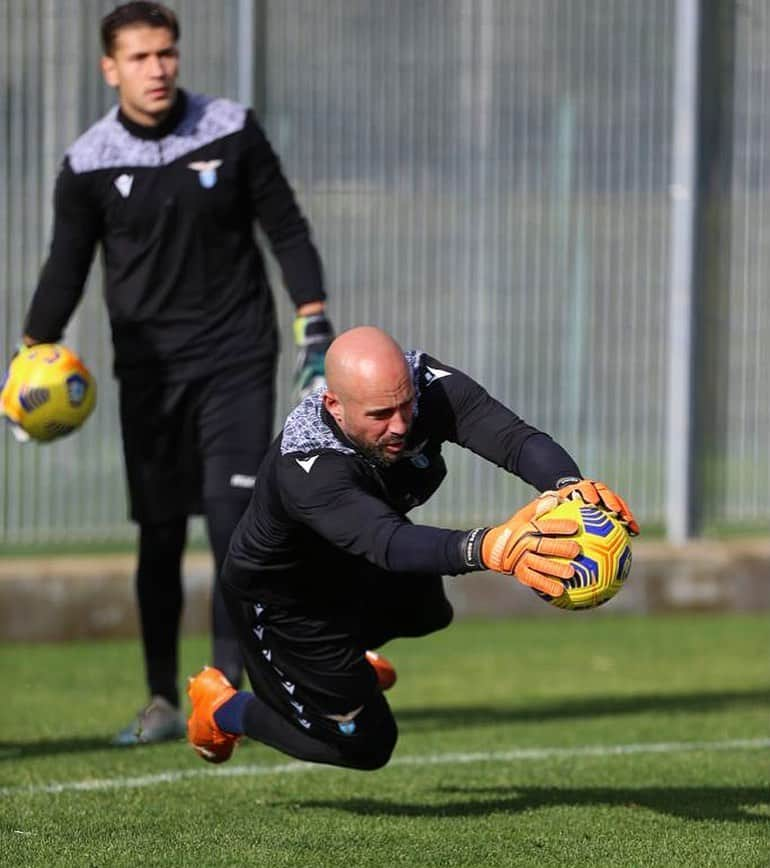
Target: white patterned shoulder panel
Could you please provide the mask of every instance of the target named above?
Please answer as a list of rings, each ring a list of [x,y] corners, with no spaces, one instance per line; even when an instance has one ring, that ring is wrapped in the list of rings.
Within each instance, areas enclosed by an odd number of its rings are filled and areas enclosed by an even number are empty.
[[[121,167],[157,167],[171,163],[187,154],[243,128],[247,112],[246,106],[224,98],[213,98],[198,94],[187,94],[187,107],[183,118],[173,132],[158,140],[141,139],[132,135],[117,119],[117,107],[113,107],[103,118],[92,126],[68,149],[67,154],[72,170],[77,174],[103,169]]]

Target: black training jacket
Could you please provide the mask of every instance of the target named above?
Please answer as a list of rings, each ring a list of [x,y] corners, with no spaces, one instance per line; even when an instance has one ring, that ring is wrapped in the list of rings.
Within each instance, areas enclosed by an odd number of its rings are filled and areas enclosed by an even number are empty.
[[[479,568],[466,565],[462,546],[468,532],[412,524],[406,515],[410,509],[427,501],[444,479],[447,470],[441,452],[443,442],[458,443],[542,490],[553,488],[559,478],[581,475],[578,467],[562,447],[501,404],[469,376],[415,349],[404,354],[412,372],[415,390],[416,412],[403,456],[387,467],[362,455],[344,435],[322,405],[322,391],[315,391],[293,410],[260,467],[251,502],[233,536],[228,556],[241,573],[252,574],[255,586],[264,581],[278,586],[281,573],[303,572],[320,578],[345,559],[361,558],[391,571],[456,574]]]
[[[216,369],[255,360],[278,351],[274,307],[262,257],[254,238],[254,221],[260,223],[280,267],[285,285],[295,305],[325,298],[321,263],[307,224],[272,148],[249,109],[233,101],[180,92],[173,110],[160,126],[149,128],[132,122],[116,107],[88,130],[68,150],[56,184],[52,244],[25,321],[24,331],[39,341],[58,341],[80,299],[97,243],[101,242],[105,271],[104,289],[113,336],[116,374],[125,379],[153,376],[182,381]]]

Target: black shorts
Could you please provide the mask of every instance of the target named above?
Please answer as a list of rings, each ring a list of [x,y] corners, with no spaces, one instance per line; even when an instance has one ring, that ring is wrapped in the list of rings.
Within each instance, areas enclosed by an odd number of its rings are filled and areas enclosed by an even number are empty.
[[[365,652],[399,636],[422,636],[449,625],[453,613],[440,576],[392,573],[356,559],[355,568],[346,574],[316,564],[312,572],[263,581],[252,572],[227,559],[222,572],[222,590],[232,622],[240,638],[246,668],[255,693],[286,719],[326,740],[344,739],[352,734],[346,727],[364,725],[381,726],[374,718],[389,713],[379,691],[375,672],[365,658]],[[355,716],[349,722],[343,719],[354,712]]]
[[[257,370],[253,365],[217,371],[209,377],[183,383],[120,383],[120,415],[131,518],[139,523],[159,523],[202,512],[204,500],[226,498],[248,502],[257,470],[272,438],[275,401],[275,363],[271,361]]]

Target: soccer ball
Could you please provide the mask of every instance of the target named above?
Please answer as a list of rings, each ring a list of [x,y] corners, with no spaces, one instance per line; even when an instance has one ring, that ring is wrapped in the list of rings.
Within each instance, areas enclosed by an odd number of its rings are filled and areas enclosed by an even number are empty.
[[[558,598],[535,590],[542,599],[559,608],[577,610],[597,607],[612,599],[623,586],[629,575],[632,561],[630,537],[622,522],[602,508],[584,503],[580,498],[564,501],[540,518],[575,520],[579,526],[579,532],[571,538],[576,540],[581,548],[580,554],[570,562],[576,571],[571,579],[561,580],[566,589]]]
[[[80,427],[93,410],[96,399],[96,383],[90,372],[74,352],[59,344],[39,344],[21,349],[11,362],[0,396],[0,412],[32,438],[42,442],[50,441],[70,433]]]

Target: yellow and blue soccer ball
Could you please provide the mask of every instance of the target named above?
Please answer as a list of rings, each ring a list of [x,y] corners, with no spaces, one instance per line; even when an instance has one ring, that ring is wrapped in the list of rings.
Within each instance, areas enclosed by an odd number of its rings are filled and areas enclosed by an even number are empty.
[[[631,540],[626,528],[618,518],[599,507],[584,503],[582,499],[576,498],[561,503],[540,518],[561,518],[575,520],[579,526],[579,532],[573,537],[580,545],[581,551],[577,557],[569,561],[574,568],[574,576],[567,580],[561,580],[566,590],[558,598],[536,591],[540,597],[556,607],[573,610],[593,608],[609,601],[621,590],[628,578],[632,562]]]
[[[22,348],[12,361],[0,393],[0,412],[34,440],[45,442],[67,435],[81,426],[94,409],[96,398],[96,383],[88,369],[74,352],[60,344],[47,343]]]

